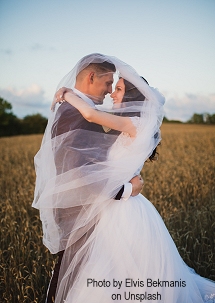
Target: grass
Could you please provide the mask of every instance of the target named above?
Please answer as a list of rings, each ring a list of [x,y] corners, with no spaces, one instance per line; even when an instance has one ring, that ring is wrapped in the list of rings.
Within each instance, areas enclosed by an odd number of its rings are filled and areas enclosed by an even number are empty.
[[[215,127],[207,126],[172,124],[162,124],[162,144],[158,147],[159,161],[152,163],[146,163],[142,172],[145,183],[143,193],[157,208],[164,220],[175,242],[184,261],[201,275],[211,279],[215,280],[215,221]],[[26,303],[31,302],[44,303],[46,291],[55,259],[42,244],[42,231],[38,211],[31,207],[33,198],[35,177],[33,162],[33,158],[41,143],[42,135],[31,135],[6,138],[0,138],[0,152],[2,160],[0,166],[0,195],[1,211],[0,218],[1,222],[0,237],[1,244],[0,257],[0,302],[21,302]]]

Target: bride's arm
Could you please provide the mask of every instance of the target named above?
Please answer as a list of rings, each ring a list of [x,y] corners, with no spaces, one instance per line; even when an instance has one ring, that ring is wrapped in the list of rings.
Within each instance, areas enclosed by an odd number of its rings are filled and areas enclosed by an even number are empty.
[[[136,134],[136,129],[131,120],[129,117],[122,117],[103,112],[97,110],[88,105],[87,103],[77,96],[70,92],[66,92],[63,97],[65,101],[66,101],[76,108],[82,115],[87,121],[96,123],[97,124],[105,126],[119,131],[128,133],[133,138]]]

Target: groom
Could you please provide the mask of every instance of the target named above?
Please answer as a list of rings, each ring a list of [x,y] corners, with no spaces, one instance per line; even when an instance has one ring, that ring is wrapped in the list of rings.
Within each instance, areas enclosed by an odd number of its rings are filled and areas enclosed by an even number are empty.
[[[79,72],[76,78],[76,83],[73,91],[92,107],[95,107],[95,104],[102,104],[107,93],[112,94],[113,74],[115,73],[116,69],[114,65],[104,59],[104,62],[100,63],[91,63]],[[80,112],[65,101],[60,106],[55,116],[59,119],[53,124],[52,133],[52,138],[53,138],[69,131],[79,129],[83,129],[96,132],[105,132],[105,128],[94,123],[91,123],[84,119]],[[58,175],[59,174],[76,167],[78,167],[84,163],[83,155],[79,156],[76,152],[75,157],[76,161],[74,162],[70,155],[64,154],[64,149],[60,147],[55,155],[55,162]],[[141,191],[144,182],[140,176],[136,176],[131,179],[129,183],[123,184],[115,198],[117,200],[124,199],[124,200],[128,199],[130,195],[135,196]],[[47,303],[54,302],[55,295],[59,272],[64,251],[58,252],[58,262],[55,266],[53,275],[50,284],[47,297]],[[71,89],[63,88],[56,93],[56,100],[63,100],[63,94]],[[82,239],[79,243],[75,243],[74,254],[82,246]],[[118,134],[121,133],[111,129],[108,134]],[[90,144],[86,139],[82,144],[89,148]],[[90,56],[95,55],[93,54],[83,58],[81,62],[86,59],[90,61]],[[65,223],[66,218],[64,214],[63,218]],[[62,165],[62,157],[64,160],[64,165]],[[104,157],[104,154],[99,156]],[[85,238],[89,236],[88,233]],[[77,142],[73,142],[75,145]]]

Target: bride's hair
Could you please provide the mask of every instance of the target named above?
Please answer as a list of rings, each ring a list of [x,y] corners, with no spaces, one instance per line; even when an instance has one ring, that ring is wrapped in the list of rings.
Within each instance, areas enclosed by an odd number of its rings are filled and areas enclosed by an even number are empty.
[[[125,93],[122,100],[122,103],[125,102],[139,101],[143,101],[145,100],[145,96],[131,83],[125,79],[122,78],[124,82],[125,88]],[[158,160],[158,157],[157,146],[153,151],[149,158],[149,161],[154,161]],[[139,116],[139,113],[129,113],[129,116]],[[148,81],[144,78],[141,76],[142,79],[149,85]],[[157,138],[158,134],[157,132],[154,136],[155,140]],[[157,144],[160,145],[160,144],[161,143]]]
[[[148,159],[150,162],[157,161],[158,159],[159,152],[158,154],[157,149],[157,148],[161,143],[158,143],[157,147],[156,146],[152,153]]]
[[[125,88],[125,93],[123,97],[122,102],[140,101],[144,101],[145,100],[145,96],[131,83],[125,79],[122,78],[124,82]],[[141,78],[148,84],[147,80],[142,77]]]

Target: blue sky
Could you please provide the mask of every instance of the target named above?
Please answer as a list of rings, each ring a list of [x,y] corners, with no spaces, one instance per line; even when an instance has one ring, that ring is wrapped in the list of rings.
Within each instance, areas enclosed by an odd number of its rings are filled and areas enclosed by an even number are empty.
[[[95,0],[39,0],[35,1],[23,0],[0,0],[0,36],[1,40],[0,51],[0,96],[9,101],[13,106],[13,112],[20,117],[39,112],[48,117],[49,109],[56,86],[61,79],[76,63],[84,55],[94,52],[99,52],[117,57],[134,67],[140,75],[144,76],[149,82],[151,86],[157,87],[166,97],[165,111],[167,118],[185,121],[191,117],[194,112],[199,113],[207,112],[215,114],[215,0],[209,0],[161,0],[111,0],[107,1]]]

